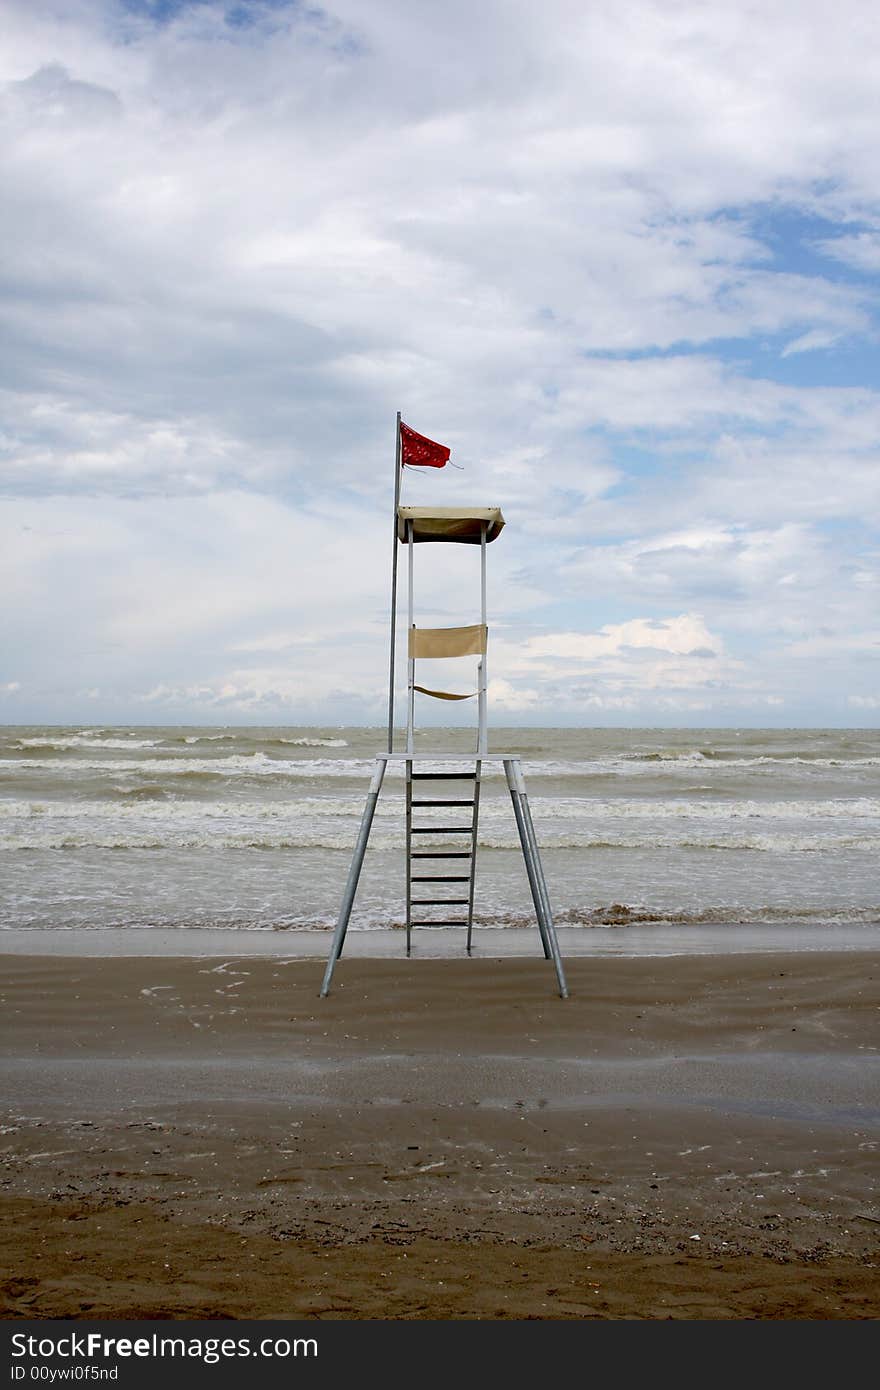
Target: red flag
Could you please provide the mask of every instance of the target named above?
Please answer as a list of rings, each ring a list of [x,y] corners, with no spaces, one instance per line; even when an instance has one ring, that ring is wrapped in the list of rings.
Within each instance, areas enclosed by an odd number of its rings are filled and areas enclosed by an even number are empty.
[[[445,466],[450,457],[450,449],[423,436],[402,422],[400,423],[401,457],[402,465],[426,466],[439,468]]]

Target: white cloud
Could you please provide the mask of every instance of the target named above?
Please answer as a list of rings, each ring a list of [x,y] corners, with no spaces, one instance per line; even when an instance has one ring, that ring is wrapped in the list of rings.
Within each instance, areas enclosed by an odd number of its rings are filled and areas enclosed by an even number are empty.
[[[842,335],[826,329],[819,330],[814,329],[793,339],[786,345],[781,354],[783,358],[789,357],[798,353],[822,350],[831,347],[839,341]]]
[[[864,231],[853,235],[843,235],[817,242],[817,247],[827,255],[863,272],[870,273],[880,271],[880,231]]]
[[[812,659],[821,658],[836,658],[856,653],[863,653],[880,659],[880,628],[867,631],[821,631],[802,640],[787,644],[786,653],[787,657]]]
[[[726,655],[721,637],[711,632],[700,615],[687,613],[660,619],[633,619],[592,632],[560,632],[528,637],[516,644],[504,635],[493,644],[492,661],[507,686],[517,690],[519,680],[529,692],[529,704],[555,704],[564,709],[605,710],[636,708],[651,700],[666,709],[670,699],[680,704],[683,697],[669,692],[690,692],[691,700],[710,689],[726,696],[755,686],[741,662]],[[697,700],[701,708],[707,704],[704,698]]]
[[[542,695],[540,691],[512,683],[502,679],[490,679],[487,688],[487,697],[493,709],[505,713],[530,713],[541,707]]]
[[[700,654],[718,655],[722,649],[722,641],[708,631],[701,615],[683,614],[669,619],[654,620],[639,618],[615,625],[607,625],[594,634],[558,633],[530,639],[526,645],[524,657],[555,657],[587,663],[609,656],[615,656],[627,649],[645,649],[681,655]]]
[[[105,0],[8,1],[0,81],[0,149],[6,266],[0,289],[5,348],[0,490],[9,501],[6,639],[24,651],[27,687],[53,706],[97,688],[114,709],[160,688],[167,708],[309,709],[325,693],[357,713],[381,701],[393,412],[451,444],[462,472],[406,479],[408,497],[501,502],[510,525],[491,555],[492,616],[510,638],[492,666],[499,709],[552,713],[568,697],[534,673],[543,660],[563,683],[590,660],[602,664],[604,688],[579,690],[578,708],[603,712],[638,691],[701,690],[691,701],[790,698],[798,647],[830,632],[854,661],[876,587],[880,482],[875,290],[864,277],[879,264],[872,9],[852,0],[830,12],[815,0],[785,0],[771,7],[638,0],[626,5],[488,0],[485,4],[336,0],[320,10],[265,3],[232,10],[215,0],[166,13]],[[435,620],[453,622],[472,605],[472,582],[450,558],[419,559]],[[704,622],[708,656],[691,656],[684,621]],[[572,644],[567,671],[546,647],[556,633]],[[787,256],[786,234],[828,260]],[[830,709],[831,672],[814,696]],[[779,231],[802,213],[803,232]]]

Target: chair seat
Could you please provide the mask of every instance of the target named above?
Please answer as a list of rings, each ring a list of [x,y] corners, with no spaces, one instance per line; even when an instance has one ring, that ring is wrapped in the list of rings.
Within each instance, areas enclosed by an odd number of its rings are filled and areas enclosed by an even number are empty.
[[[479,692],[470,692],[462,694],[434,690],[418,685],[414,685],[413,689],[419,692],[438,699],[455,701],[473,698]]]

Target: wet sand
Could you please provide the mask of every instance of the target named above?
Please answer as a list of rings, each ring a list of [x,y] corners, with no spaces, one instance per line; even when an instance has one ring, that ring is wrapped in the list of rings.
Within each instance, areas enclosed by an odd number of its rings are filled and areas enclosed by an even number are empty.
[[[574,959],[567,962],[571,999],[558,1000],[550,966],[541,959],[342,959],[328,1000],[318,999],[323,961],[280,957],[6,956],[3,995],[2,1269],[0,1311],[8,1317],[329,1318],[876,1318],[880,1313],[880,1069],[880,954],[869,951]]]

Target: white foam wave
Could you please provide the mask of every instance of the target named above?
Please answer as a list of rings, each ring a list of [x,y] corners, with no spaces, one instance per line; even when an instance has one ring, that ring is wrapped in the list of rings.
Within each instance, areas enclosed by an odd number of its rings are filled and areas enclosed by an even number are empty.
[[[8,757],[0,760],[0,774],[56,773],[67,780],[89,773],[123,778],[135,775],[174,778],[197,777],[354,778],[368,781],[374,762],[373,757],[287,757],[258,749],[246,752],[226,752],[207,756],[193,756],[170,748],[167,755],[121,758],[88,759]],[[761,757],[715,761],[684,758],[666,761],[630,761],[625,758],[589,759],[574,761],[554,759],[523,760],[523,770],[533,791],[548,781],[583,779],[587,785],[598,779],[634,781],[652,779],[676,783],[699,765],[702,789],[714,790],[743,775],[758,776],[764,786],[766,777],[797,777],[799,769],[829,769],[844,777],[880,766],[880,758],[844,759],[777,759]],[[35,739],[19,742],[20,751],[40,747],[75,750],[90,749],[114,752],[157,749],[163,740],[105,739],[82,739],[77,735],[67,740]],[[309,748],[347,748],[344,739],[274,739],[275,744]],[[491,785],[503,784],[504,772],[499,762],[483,764],[483,778]],[[403,763],[388,766],[386,784],[395,785],[405,778]],[[225,735],[199,736],[194,742],[226,739]],[[471,760],[464,754],[462,764]]]
[[[313,737],[281,738],[276,741],[281,744],[308,747],[349,747],[346,739]]]
[[[257,737],[254,741],[264,741],[269,743],[289,746],[341,748],[348,747],[349,743],[346,739],[309,736],[290,738],[277,735],[273,735],[264,740]],[[212,735],[185,736],[182,741],[188,745],[195,745],[202,742],[228,741],[233,742],[238,741],[247,742],[252,740],[244,733],[235,735],[226,733]]]
[[[759,820],[874,819],[880,821],[880,799],[867,797],[816,799],[759,800],[755,799],[678,799],[660,800],[636,799],[562,798],[530,796],[534,816],[549,824],[558,819],[598,819],[604,821],[621,819],[702,821]]]
[[[247,800],[155,799],[151,789],[140,786],[111,800],[48,800],[26,799],[0,801],[0,849],[13,850],[298,850],[351,850],[364,805],[362,794]],[[880,849],[880,798],[855,798],[830,801],[660,801],[533,797],[533,813],[540,842],[547,850],[596,851],[748,851],[767,854],[865,852]],[[516,833],[508,798],[489,795],[481,800],[479,844],[483,850],[516,850]],[[370,845],[379,850],[400,850],[404,841],[403,798],[399,791],[379,799]],[[418,810],[415,823],[427,832],[418,838],[423,847],[438,847],[449,840],[438,827],[467,820],[467,814],[427,806]]]
[[[263,801],[165,799],[141,800],[141,794],[155,792],[156,787],[118,787],[119,796],[109,800],[8,799],[0,801],[0,821],[35,818],[75,819],[80,822],[128,819],[209,822],[216,820],[283,821],[339,817],[360,819],[365,799],[359,792],[346,796],[298,796],[294,799]],[[867,797],[820,800],[668,800],[542,797],[530,797],[535,822],[548,829],[560,821],[578,821],[592,825],[618,821],[730,822],[743,821],[876,821],[880,826],[880,799]],[[483,796],[480,807],[481,824],[511,820],[510,802],[506,797]],[[403,811],[402,788],[380,798],[375,811],[377,818],[401,818]],[[419,821],[426,824],[443,822],[450,812],[442,808],[423,808],[418,811]]]
[[[799,766],[814,767],[855,767],[880,766],[880,758],[869,756],[852,759],[837,757],[806,756],[789,754],[763,754],[744,757],[733,757],[694,751],[677,753],[657,753],[638,755],[626,755],[621,759],[608,759],[609,764],[621,761],[630,767],[635,766],[649,772],[659,764],[680,764],[714,769],[751,767],[771,765],[775,767]]]
[[[801,928],[880,928],[880,904],[867,907],[834,907],[823,903],[808,907],[763,905],[707,906],[701,909],[685,910],[643,903],[632,905],[617,903],[589,908],[583,905],[563,907],[554,913],[556,925],[562,929],[612,928],[616,930],[711,927],[791,929],[793,948],[801,944],[796,932]],[[274,912],[261,919],[252,913],[221,915],[207,908],[182,918],[159,912],[125,919],[97,920],[91,911],[86,921],[66,920],[49,925],[37,916],[28,921],[0,921],[0,932],[22,928],[57,933],[86,930],[99,936],[106,931],[152,932],[158,930],[179,932],[185,938],[192,933],[192,953],[198,955],[199,932],[250,933],[330,932],[336,924],[336,912]],[[398,900],[357,905],[350,921],[351,931],[403,930],[406,922]],[[488,911],[477,906],[474,917],[474,929],[506,929],[535,931],[535,918],[530,910]],[[437,927],[430,932],[455,933],[461,929]]]
[[[350,833],[335,834],[324,831],[292,831],[288,834],[256,833],[252,831],[206,833],[178,831],[173,837],[159,832],[116,830],[61,831],[48,828],[42,832],[17,832],[4,838],[2,848],[8,850],[140,850],[174,851],[207,849],[216,850],[291,850],[312,849],[352,851],[353,838]],[[370,841],[372,849],[400,849],[400,836],[375,834]]]
[[[46,737],[42,736],[17,739],[14,746],[20,749],[39,748],[52,748],[57,750],[89,748],[115,751],[119,750],[130,751],[136,749],[156,748],[161,746],[162,740],[137,738],[109,738],[97,737],[90,733],[89,735],[78,735]],[[39,766],[46,766],[48,762],[41,760]]]
[[[78,823],[115,824],[121,821],[168,823],[175,834],[180,824],[243,823],[281,822],[285,824],[344,818],[361,819],[364,803],[363,797],[305,797],[294,800],[203,802],[199,800],[140,800],[136,791],[126,800],[55,801],[45,800],[0,800],[0,823],[38,819],[45,822],[73,820]],[[401,798],[389,798],[378,804],[375,814],[377,821],[387,817],[402,825],[403,802]]]
[[[880,852],[880,835],[826,835],[790,834],[739,835],[731,833],[721,837],[716,833],[703,836],[666,834],[608,833],[596,835],[572,834],[554,834],[552,828],[542,824],[538,829],[542,849],[658,851],[669,850],[754,851],[769,853],[812,852],[829,853],[847,850]],[[490,849],[514,848],[517,843],[513,836],[480,835],[480,845]]]
[[[28,824],[16,824],[3,835],[0,848],[8,851],[23,850],[123,849],[180,851],[193,849],[284,850],[316,849],[352,851],[354,832],[352,825],[278,823],[273,825],[244,825],[181,823],[150,824],[142,817],[134,824],[97,822],[89,826],[65,824],[51,818],[43,823],[36,818]],[[616,830],[606,827],[597,832],[556,832],[552,826],[537,826],[542,850],[617,851],[751,851],[770,854],[863,852],[880,852],[880,834],[736,833],[642,833],[622,827]],[[486,850],[518,850],[515,828],[482,826],[478,846]],[[370,842],[372,850],[402,850],[402,826],[376,824]],[[448,846],[450,837],[439,831],[418,836],[420,848]]]
[[[272,757],[259,750],[249,754],[234,754],[212,758],[190,758],[177,756],[103,760],[78,759],[74,762],[61,759],[4,759],[0,765],[0,770],[55,772],[68,778],[81,776],[85,772],[93,772],[116,777],[154,775],[158,777],[239,776],[278,776],[297,777],[357,776],[368,779],[373,759],[312,759],[292,760]]]

